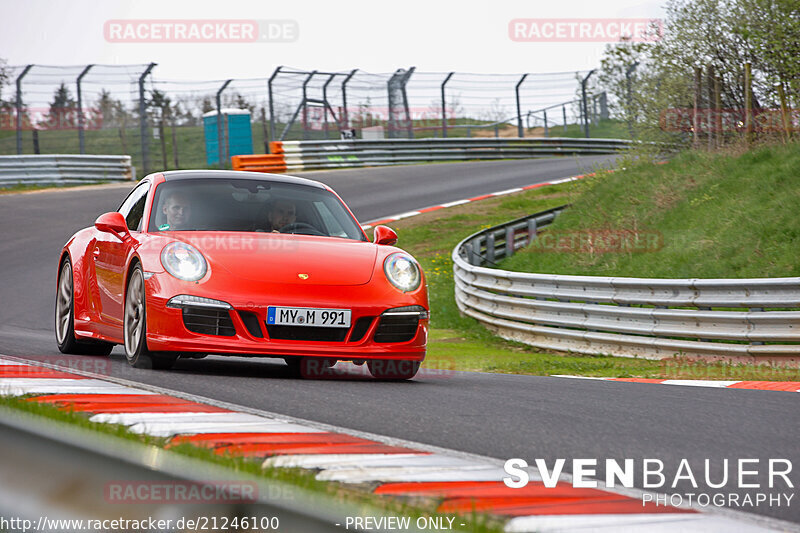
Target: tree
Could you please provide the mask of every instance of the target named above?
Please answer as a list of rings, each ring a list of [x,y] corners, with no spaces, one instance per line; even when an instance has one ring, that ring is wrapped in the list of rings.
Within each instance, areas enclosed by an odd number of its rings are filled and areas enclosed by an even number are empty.
[[[72,97],[66,85],[62,82],[54,93],[53,101],[49,105],[49,121],[48,128],[53,129],[60,129],[77,128],[78,124],[78,120],[76,111],[77,107],[77,103]]]

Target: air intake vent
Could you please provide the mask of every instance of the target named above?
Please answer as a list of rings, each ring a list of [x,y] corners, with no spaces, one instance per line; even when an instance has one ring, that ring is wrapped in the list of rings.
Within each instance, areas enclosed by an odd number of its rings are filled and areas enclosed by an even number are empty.
[[[263,333],[260,326],[260,322],[258,317],[255,313],[242,311],[239,311],[239,315],[248,331],[253,337],[259,338],[263,338]]]
[[[390,314],[385,314],[380,317],[380,321],[374,335],[374,339],[376,343],[389,343],[406,342],[412,340],[416,334],[419,322],[419,314],[402,314],[394,316]]]
[[[371,325],[375,317],[360,317],[356,322],[352,329],[351,336],[350,334],[349,342],[356,342],[361,341]]]
[[[235,336],[235,329],[228,310],[213,309],[198,307],[184,307],[182,313],[185,327],[190,331],[197,333],[209,335],[228,336]]]

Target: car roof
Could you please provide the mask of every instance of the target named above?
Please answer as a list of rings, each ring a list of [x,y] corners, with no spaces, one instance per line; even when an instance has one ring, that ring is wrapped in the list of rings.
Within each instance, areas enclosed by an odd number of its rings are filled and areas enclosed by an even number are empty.
[[[164,176],[165,181],[174,181],[186,179],[220,178],[235,179],[246,179],[310,186],[328,190],[328,188],[320,182],[300,177],[256,172],[224,170],[175,170],[159,172]]]

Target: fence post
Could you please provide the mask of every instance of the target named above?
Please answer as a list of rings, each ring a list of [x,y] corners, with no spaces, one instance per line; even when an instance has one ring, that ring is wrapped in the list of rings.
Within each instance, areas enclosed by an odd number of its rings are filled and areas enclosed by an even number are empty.
[[[441,85],[441,96],[442,118],[442,134],[443,138],[447,138],[448,134],[447,133],[446,105],[445,94],[445,86],[454,74],[454,72],[450,72],[443,81]]]
[[[545,138],[549,137],[548,125],[547,110],[545,109],[543,110],[544,128],[544,136]]]
[[[715,138],[717,147],[721,146],[724,139],[722,127],[721,91],[720,84],[720,80],[719,76],[714,76],[714,91],[715,123],[715,127],[717,132]]]
[[[589,125],[588,106],[586,91],[587,84],[589,79],[595,71],[595,69],[592,69],[581,82],[582,102],[583,113],[584,131],[585,137],[588,138],[590,137]]]
[[[89,71],[94,66],[91,64],[86,66],[77,78],[76,83],[77,95],[78,117],[79,148],[80,154],[85,154],[84,116],[83,114],[82,99],[82,90],[81,83],[82,79]]]
[[[748,61],[744,66],[744,75],[745,109],[745,121],[746,139],[747,143],[751,143],[753,135],[752,99],[752,93],[751,86],[752,82],[751,71],[751,65]]]
[[[275,70],[271,76],[268,81],[268,96],[269,100],[270,122],[270,141],[275,140],[275,133],[276,135],[275,126],[274,108],[273,99],[273,82],[282,69],[282,66],[278,66]],[[270,144],[265,141],[265,144],[268,148]],[[270,153],[268,149],[265,153]]]
[[[637,61],[626,67],[626,115],[630,137],[633,138],[633,114],[632,91],[632,75],[640,63]]]
[[[786,141],[790,140],[791,136],[791,131],[789,117],[789,112],[786,98],[782,82],[777,82],[775,85],[778,91],[780,101],[782,117]]]
[[[567,123],[566,106],[562,104],[562,111],[563,125],[564,133],[566,133],[568,129],[567,127]]]
[[[524,136],[524,129],[522,123],[521,111],[520,94],[519,90],[521,85],[525,80],[529,74],[525,73],[521,78],[515,87],[516,106],[518,123],[518,137],[523,138]]]
[[[342,82],[342,88],[343,110],[341,114],[340,114],[343,124],[340,128],[345,130],[349,129],[349,115],[347,106],[346,85],[356,73],[358,69],[353,69]]]
[[[139,90],[139,103],[140,125],[140,136],[142,152],[142,162],[145,176],[149,173],[150,166],[149,155],[149,140],[147,128],[147,119],[146,110],[147,106],[145,98],[145,89],[144,85],[145,79],[156,65],[156,63],[150,63],[146,69],[139,78],[138,82]]]
[[[327,116],[328,112],[327,89],[328,85],[332,82],[336,75],[337,74],[330,74],[328,80],[324,83],[322,92],[323,96],[323,110],[324,116],[323,120],[324,124],[324,131],[325,139],[328,140],[329,138],[328,123],[328,118]],[[333,118],[336,119],[335,115]]]
[[[694,66],[694,93],[693,116],[693,148],[698,148],[699,144],[699,108],[701,96],[701,79],[702,71],[700,66]]]
[[[31,64],[26,66],[16,80],[16,147],[18,156],[22,154],[22,122],[21,118],[22,108],[22,80],[34,65]]]
[[[707,115],[706,121],[708,132],[707,146],[710,151],[714,148],[714,112],[713,108],[714,96],[714,88],[713,84],[714,74],[714,68],[712,65],[708,65],[707,72],[707,102],[708,102],[706,115]]]
[[[220,168],[224,168],[223,153],[223,146],[225,134],[224,130],[228,128],[223,128],[222,120],[223,120],[222,114],[221,97],[222,93],[233,80],[228,78],[223,84],[216,93],[217,124],[218,157],[218,163]]]
[[[410,111],[409,107],[406,87],[408,82],[416,67],[412,66],[405,74],[402,79],[402,93],[405,113],[406,117],[407,125],[408,138],[413,139],[414,137],[413,122],[410,116]]]
[[[302,136],[303,140],[308,139],[308,117],[307,94],[307,86],[313,77],[317,74],[317,70],[313,70],[306,78],[303,83],[302,88],[302,120],[303,132]]]

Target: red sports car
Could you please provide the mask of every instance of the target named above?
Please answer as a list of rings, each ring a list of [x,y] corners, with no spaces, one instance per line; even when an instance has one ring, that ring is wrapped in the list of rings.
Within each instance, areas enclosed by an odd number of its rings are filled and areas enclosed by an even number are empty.
[[[115,344],[123,344],[128,362],[135,367],[170,368],[178,357],[198,358],[210,354],[280,357],[297,369],[327,368],[340,359],[368,365],[372,376],[383,379],[412,379],[426,353],[429,310],[424,274],[414,258],[395,246],[397,234],[383,225],[374,229],[374,242],[369,242],[361,226],[336,193],[322,183],[300,178],[257,173],[201,170],[164,172],[149,175],[136,185],[117,211],[100,215],[94,226],[77,232],[64,247],[59,260],[55,314],[55,330],[59,348],[63,353],[108,354]]]

